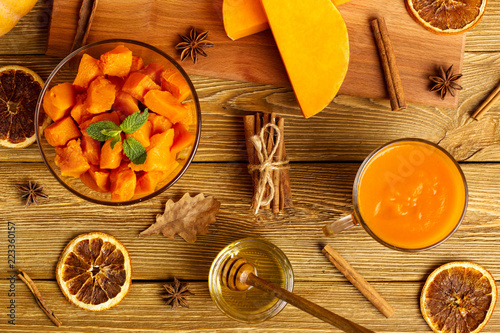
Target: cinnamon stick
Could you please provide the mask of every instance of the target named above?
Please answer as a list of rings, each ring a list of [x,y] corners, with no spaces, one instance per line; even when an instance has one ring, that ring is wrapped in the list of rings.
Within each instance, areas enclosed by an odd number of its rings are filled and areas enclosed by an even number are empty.
[[[86,41],[90,31],[90,29],[98,3],[98,0],[83,0],[82,3],[79,14],[79,19],[77,25],[77,29],[71,51],[73,51],[81,47],[86,44]]]
[[[343,275],[378,309],[383,314],[388,318],[392,316],[394,312],[394,310],[387,302],[365,279],[336,251],[331,246],[327,245],[323,248],[322,252]]]
[[[280,211],[284,208],[289,208],[293,207],[292,195],[291,188],[289,173],[289,168],[284,168],[286,169],[281,170],[280,177],[280,187],[281,187],[280,191],[283,204],[280,203]],[[285,135],[284,130],[284,123],[281,131],[283,143],[282,156],[282,161],[286,161],[287,159],[286,149],[284,139]]]
[[[379,18],[371,21],[372,30],[376,43],[383,69],[385,79],[390,99],[391,108],[398,111],[406,108],[406,104],[403,89],[398,70],[395,56],[388,33],[384,18]]]
[[[38,289],[27,273],[19,269],[18,272],[18,276],[28,287],[34,296],[37,303],[42,310],[53,323],[59,328],[62,324],[62,323],[53,312],[49,309],[41,295]]]
[[[258,163],[257,158],[255,150],[253,144],[251,143],[251,139],[255,134],[255,115],[248,115],[244,117],[244,128],[245,140],[248,158],[249,164],[254,165]],[[253,188],[257,185],[258,179],[257,171],[253,171],[251,175]],[[252,200],[252,207],[254,207],[254,200]]]
[[[274,191],[273,206],[272,204],[273,213],[278,213],[280,210],[280,205],[283,200],[281,193],[281,177],[280,179],[281,169],[275,169],[273,175]],[[284,138],[283,134],[284,132],[284,119],[278,116],[276,119],[277,125],[279,129],[280,137],[280,141],[278,145],[277,151],[274,157],[274,161],[283,161],[282,156],[283,156]]]
[[[270,155],[274,145],[274,137],[275,133],[273,128],[270,128],[269,133],[265,136],[267,136],[266,144],[267,148],[267,154]],[[270,114],[265,114],[267,122],[266,120],[263,125],[265,125],[269,123],[274,124],[275,124],[276,113],[272,113]],[[271,207],[271,202],[263,207],[265,209],[270,209]],[[265,197],[269,195],[270,189],[266,189]]]
[[[263,124],[262,118],[262,114],[260,113],[256,113],[255,116],[255,132],[257,136],[261,131]],[[257,202],[256,193],[258,192],[259,180],[259,175],[258,171],[255,171],[256,175],[256,182],[254,185],[254,196],[252,204],[252,208],[256,208]],[[256,157],[256,162],[257,160],[257,155]]]
[[[489,96],[484,100],[473,114],[472,117],[476,120],[480,120],[484,115],[494,104],[500,100],[500,82],[499,84]]]

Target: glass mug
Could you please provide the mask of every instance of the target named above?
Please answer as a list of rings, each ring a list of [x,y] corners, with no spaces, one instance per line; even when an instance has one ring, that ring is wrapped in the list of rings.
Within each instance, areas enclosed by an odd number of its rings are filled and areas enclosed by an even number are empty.
[[[468,190],[465,177],[459,165],[447,151],[435,144],[422,139],[406,138],[390,142],[373,151],[362,163],[355,178],[353,189],[353,198],[354,212],[323,227],[324,235],[331,236],[359,224],[378,242],[390,248],[403,251],[417,251],[430,249],[440,244],[450,237],[458,228],[465,214],[468,200]]]

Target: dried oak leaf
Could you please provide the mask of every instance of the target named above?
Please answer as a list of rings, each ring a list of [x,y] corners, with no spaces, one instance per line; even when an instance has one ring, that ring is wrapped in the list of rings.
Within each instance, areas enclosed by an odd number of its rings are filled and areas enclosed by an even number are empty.
[[[170,199],[166,202],[164,214],[158,214],[156,218],[156,223],[152,224],[149,228],[140,233],[139,236],[144,236],[162,234],[166,237],[173,239],[176,233],[186,241],[192,243],[196,241],[196,234],[202,235],[208,232],[209,225],[215,223],[217,214],[221,203],[211,196],[206,198],[202,192],[192,198],[187,192],[177,203]]]

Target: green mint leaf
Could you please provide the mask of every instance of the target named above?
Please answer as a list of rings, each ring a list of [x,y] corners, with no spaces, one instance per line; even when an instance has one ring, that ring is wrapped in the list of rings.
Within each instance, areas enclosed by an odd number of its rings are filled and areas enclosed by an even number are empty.
[[[142,113],[138,111],[129,116],[121,123],[120,127],[125,133],[130,134],[136,131],[141,128],[148,119],[148,109],[146,108]]]
[[[103,131],[110,130],[120,130],[119,126],[117,126],[114,122],[110,121],[99,121],[88,126],[86,130],[89,135],[96,140],[101,141],[105,141],[111,138],[113,136],[110,136],[103,134]]]
[[[143,146],[139,141],[132,137],[128,138],[123,141],[123,150],[126,155],[130,160],[133,163],[137,165],[144,164],[146,160],[147,156],[147,154],[146,150]]]
[[[115,138],[113,137],[119,136],[117,135],[123,131],[121,129],[115,130],[117,129],[104,129],[100,131],[102,132],[101,133],[106,136]]]
[[[117,135],[115,136],[114,136],[110,143],[110,146],[112,150],[113,150],[116,144],[121,141],[121,135]]]

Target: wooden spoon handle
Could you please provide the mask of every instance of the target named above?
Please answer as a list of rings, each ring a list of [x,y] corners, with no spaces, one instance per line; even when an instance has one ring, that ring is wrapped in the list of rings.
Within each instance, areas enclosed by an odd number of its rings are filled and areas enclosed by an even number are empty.
[[[245,283],[255,287],[267,293],[285,301],[290,304],[324,321],[348,333],[375,333],[375,332],[357,324],[330,311],[320,306],[282,288],[266,281],[251,273],[246,278]]]

